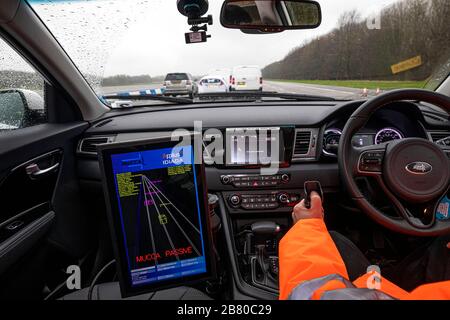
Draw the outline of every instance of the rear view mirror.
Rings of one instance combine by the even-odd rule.
[[[264,32],[280,32],[284,30],[295,29],[310,29],[317,28],[321,23],[321,10],[320,5],[316,1],[296,0],[256,0],[252,1],[236,0],[226,0],[222,6],[221,15],[221,23],[224,27],[245,30],[258,30]]]

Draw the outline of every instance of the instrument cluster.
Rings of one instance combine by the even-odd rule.
[[[386,127],[379,130],[375,133],[359,133],[353,136],[352,142],[354,147],[362,147],[377,144],[381,144],[387,142],[404,138],[405,136],[399,129],[391,127]],[[325,130],[323,137],[323,146],[322,150],[324,155],[329,156],[336,157],[338,149],[340,139],[342,135],[342,130],[338,128],[329,128]]]

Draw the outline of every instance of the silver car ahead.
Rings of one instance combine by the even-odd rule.
[[[166,75],[164,83],[164,95],[171,95],[175,96],[180,95],[189,95],[190,99],[194,97],[194,95],[198,93],[198,87],[193,78],[191,74],[187,73],[170,73]]]

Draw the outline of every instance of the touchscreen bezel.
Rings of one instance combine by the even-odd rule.
[[[196,175],[200,215],[202,226],[206,267],[206,272],[194,275],[155,282],[136,285],[132,286],[131,271],[128,267],[128,262],[125,248],[124,235],[121,228],[119,205],[116,196],[116,191],[111,156],[114,154],[171,148],[178,146],[191,146],[194,153],[198,152],[195,147],[193,135],[188,139],[183,139],[189,143],[181,143],[177,141],[172,141],[170,137],[165,137],[134,141],[100,145],[98,147],[99,162],[102,175],[102,181],[106,204],[109,224],[111,232],[118,276],[122,297],[128,297],[151,292],[163,289],[167,289],[196,283],[209,280],[215,277],[215,268],[212,244],[212,231],[210,223],[205,175],[204,164],[192,164],[195,168]]]

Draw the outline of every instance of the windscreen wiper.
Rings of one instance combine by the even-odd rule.
[[[252,100],[260,100],[263,98],[276,98],[288,100],[303,101],[336,101],[336,99],[332,97],[322,96],[309,95],[305,94],[281,93],[275,92],[265,92],[243,91],[238,92],[234,91],[233,92],[198,94],[197,97],[201,100],[213,100],[226,98]]]
[[[188,98],[174,97],[165,96],[161,95],[154,95],[150,94],[146,95],[124,95],[110,94],[108,95],[104,95],[103,94],[102,99],[107,100],[132,100],[130,101],[136,100],[143,101],[148,100],[161,101],[173,103],[178,104],[192,104],[193,100]]]

